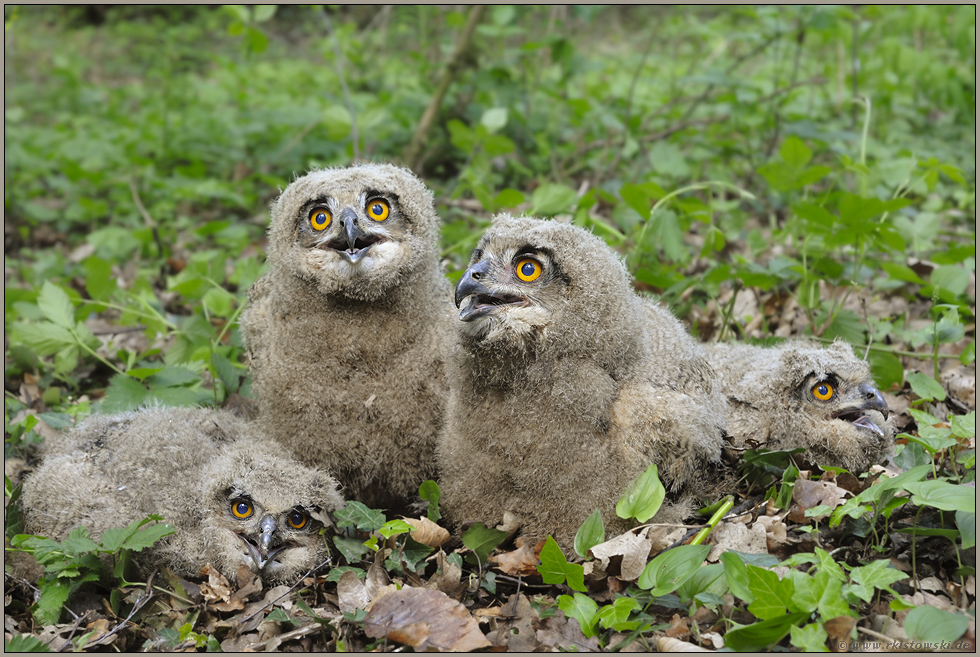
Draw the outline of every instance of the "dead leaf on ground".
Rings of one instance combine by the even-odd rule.
[[[659,637],[657,640],[657,652],[712,652],[709,650],[688,642],[676,639],[677,638],[667,637]]]
[[[425,517],[420,518],[406,518],[404,521],[415,528],[411,535],[414,540],[430,547],[437,548],[449,541],[450,537],[449,531]]]
[[[691,634],[689,623],[691,622],[691,618],[681,618],[679,614],[675,613],[670,621],[670,626],[666,631],[666,635],[672,638],[684,640],[690,638]]]
[[[587,651],[596,652],[600,650],[599,638],[595,636],[587,639],[582,632],[576,619],[567,619],[560,609],[555,615],[544,620],[541,627],[535,631],[535,639],[545,647],[557,648],[566,651],[573,649],[578,652]]]
[[[793,505],[788,516],[789,521],[800,523],[808,523],[811,519],[806,517],[805,511],[812,508],[823,505],[832,509],[844,504],[847,491],[833,483],[826,481],[813,481],[801,478],[796,480],[793,486]],[[818,520],[827,517],[829,512],[813,518]]]
[[[647,526],[636,532],[629,531],[603,543],[593,546],[590,551],[599,562],[602,570],[609,571],[610,561],[613,557],[621,557],[619,578],[629,581],[637,580],[641,574],[649,559],[653,543],[648,534],[651,528]]]
[[[366,585],[361,582],[357,574],[353,571],[348,570],[344,572],[338,582],[337,589],[338,605],[341,611],[345,613],[353,612],[358,609],[364,609],[371,600],[372,596],[368,591]]]
[[[827,633],[832,652],[844,652],[844,650],[840,650],[840,645],[845,644],[849,647],[850,638],[857,619],[850,616],[840,616],[830,619],[824,623],[824,628]]]
[[[711,536],[714,543],[707,557],[708,562],[715,562],[719,560],[722,553],[732,550],[750,554],[763,554],[768,551],[767,542],[767,534],[765,525],[757,522],[750,528],[738,520],[722,523],[715,529]]]
[[[512,576],[521,576],[526,577],[538,574],[536,569],[539,559],[535,554],[534,549],[525,544],[512,551],[494,555],[489,558],[490,563],[496,565],[499,570],[505,574]]]
[[[533,627],[534,621],[539,617],[531,606],[526,596],[522,594],[513,594],[506,605],[497,609],[498,613],[496,620],[491,620],[491,626],[495,628],[485,636],[491,642],[494,651],[506,650],[512,652],[531,652],[539,646]]]
[[[436,562],[438,569],[437,573],[430,578],[427,587],[439,590],[455,600],[461,600],[467,588],[467,582],[461,581],[462,573],[461,567],[455,563],[446,559],[445,551],[440,550],[436,556]]]
[[[378,599],[364,621],[365,634],[373,639],[382,637],[412,646],[415,650],[468,651],[489,647],[490,643],[479,629],[478,624],[463,605],[439,591],[422,588],[405,588],[389,593]]]

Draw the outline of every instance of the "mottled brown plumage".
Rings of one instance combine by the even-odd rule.
[[[523,520],[522,533],[531,540],[550,534],[567,550],[580,524],[597,508],[601,510],[608,530],[618,533],[628,527],[613,511],[619,498],[648,465],[655,462],[673,501],[659,513],[658,519],[683,517],[708,465],[719,460],[724,424],[724,401],[714,375],[696,343],[669,311],[633,293],[629,275],[619,257],[599,238],[580,228],[553,221],[500,215],[481,239],[455,294],[462,308],[450,375],[451,394],[439,450],[443,507],[453,522],[480,521],[492,527],[508,511]]]
[[[452,292],[439,267],[439,222],[429,190],[410,171],[389,165],[365,164],[349,168],[314,171],[289,185],[272,207],[268,253],[269,272],[253,286],[241,325],[249,349],[260,423],[267,433],[309,464],[325,464],[342,483],[344,496],[372,506],[398,510],[417,496],[419,484],[435,475],[434,449],[447,393],[444,362],[452,341]]]
[[[282,454],[281,447],[257,434],[256,427],[227,412],[184,408],[151,408],[114,415],[96,415],[45,445],[43,463],[24,483],[22,503],[27,531],[62,541],[74,527],[85,526],[96,539],[108,528],[125,526],[150,514],[159,514],[178,531],[133,557],[145,571],[164,565],[185,576],[197,575],[207,562],[231,580],[236,579],[240,564],[261,575],[266,584],[294,581],[327,559],[329,552],[318,529],[332,523],[328,513],[345,505],[333,478]]]
[[[803,341],[792,341],[770,348],[734,343],[707,344],[705,351],[712,365],[722,378],[723,387],[728,400],[728,428],[736,446],[746,446],[747,440],[766,449],[783,449],[806,448],[805,458],[818,464],[846,468],[855,472],[863,472],[871,465],[882,460],[892,448],[895,430],[888,418],[888,408],[880,392],[876,389],[867,363],[858,359],[846,342],[838,340],[826,348]]]

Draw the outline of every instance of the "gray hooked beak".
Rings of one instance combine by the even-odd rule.
[[[267,514],[260,522],[260,526],[262,533],[259,542],[259,552],[264,558],[268,555],[273,542],[273,537],[277,528],[276,520]]]
[[[858,387],[858,391],[865,400],[861,407],[864,410],[875,410],[881,413],[883,417],[887,420],[889,413],[889,409],[885,400],[880,391],[870,384],[864,383]]]
[[[489,261],[484,260],[475,264],[468,269],[458,283],[455,292],[455,305],[459,308],[462,301],[467,297],[475,294],[490,295],[491,291],[487,287],[482,284],[481,279],[485,276],[489,269]]]

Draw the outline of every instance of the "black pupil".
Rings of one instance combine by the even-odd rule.
[[[826,396],[828,393],[828,389],[826,385],[820,385],[818,388],[818,393],[822,396]]]
[[[290,520],[293,525],[296,526],[302,525],[304,521],[303,515],[298,512],[294,512],[291,516]]]
[[[316,215],[317,224],[318,223],[324,223],[326,220],[326,214],[322,212],[321,212]]]
[[[244,502],[239,502],[236,507],[237,513],[240,515],[246,515],[249,511],[249,505]]]
[[[535,272],[535,267],[533,263],[529,262],[525,262],[521,268],[523,275],[528,277],[532,276]]]
[[[372,213],[375,215],[379,216],[384,213],[383,212],[383,207],[380,203],[376,203],[372,205]]]

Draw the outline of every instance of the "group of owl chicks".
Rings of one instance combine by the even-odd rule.
[[[167,566],[182,574],[196,574],[207,561],[232,579],[243,565],[273,583],[298,578],[330,555],[320,531],[346,500],[403,512],[416,500],[420,483],[435,478],[442,489],[441,507],[456,528],[478,521],[492,527],[505,520],[530,542],[551,535],[568,551],[580,524],[598,508],[611,533],[628,529],[613,509],[628,486],[654,463],[669,494],[655,521],[680,521],[687,515],[721,458],[723,442],[779,449],[802,447],[818,463],[862,470],[885,455],[894,435],[884,400],[873,384],[867,365],[840,341],[827,349],[799,341],[769,349],[735,344],[700,345],[667,309],[635,293],[622,259],[600,239],[582,228],[554,221],[498,214],[482,237],[454,291],[440,270],[440,224],[430,191],[410,171],[381,163],[315,171],[290,184],[272,206],[267,272],[250,290],[241,325],[249,353],[259,417],[249,424],[225,411],[157,408],[116,416],[93,417],[47,448],[43,464],[24,485],[23,503],[29,531],[58,538],[82,524],[94,534],[158,512],[179,530],[142,556],[142,567]]]

